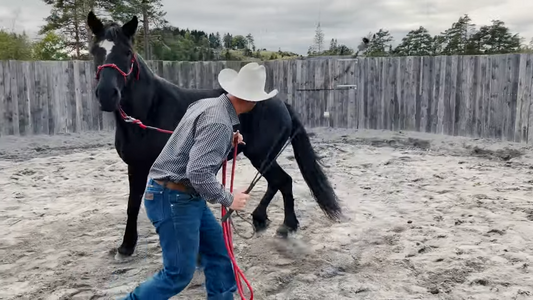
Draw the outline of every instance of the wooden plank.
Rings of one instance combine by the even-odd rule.
[[[528,130],[529,126],[528,122],[529,116],[529,108],[531,104],[531,91],[533,83],[532,80],[533,75],[532,60],[533,55],[520,55],[520,65],[517,94],[517,115],[515,125],[515,142],[527,142],[528,138]]]
[[[346,115],[347,119],[347,128],[357,128],[357,89],[359,89],[358,82],[358,77],[357,73],[358,67],[358,60],[348,60],[344,62],[349,70],[346,75],[346,81],[350,84],[355,84],[357,88],[353,89],[349,89],[347,93],[347,99],[345,100],[347,103],[347,111]]]
[[[517,121],[520,117],[520,111],[516,109],[520,109],[520,106],[518,102],[518,86],[521,57],[523,55],[517,54],[511,54],[511,63],[508,70],[510,74],[509,81],[510,79],[510,85],[509,96],[510,96],[508,108],[509,108],[508,114],[507,131],[506,137],[508,141],[515,141],[515,129]]]
[[[7,83],[8,65],[6,61],[0,61],[0,136],[4,136],[9,134],[8,131],[8,127],[6,115],[7,92],[5,87]]]

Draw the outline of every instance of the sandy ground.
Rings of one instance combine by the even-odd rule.
[[[275,229],[282,222],[282,202],[279,192],[270,207],[271,227],[263,234],[250,240],[235,238],[237,260],[254,286],[255,299],[375,299],[533,299],[533,275],[530,270],[533,256],[533,149],[522,145],[423,134],[316,129],[313,138],[314,147],[323,156],[327,171],[342,202],[347,220],[337,223],[328,222],[312,199],[296,165],[290,148],[277,160],[293,178],[297,212],[302,228],[287,244],[274,238]],[[117,262],[111,253],[120,243],[125,225],[127,194],[126,168],[114,151],[111,132],[91,134],[25,138],[3,137],[0,141],[0,299],[118,299],[161,268],[161,257],[157,237],[142,208],[140,213],[138,249],[130,262]],[[246,159],[239,159],[236,185],[244,187],[256,172]],[[200,274],[187,290],[174,299],[205,299]],[[251,213],[266,188],[262,179],[252,194],[253,200],[247,211]],[[237,219],[239,228],[249,232],[248,225]],[[212,207],[219,216],[218,207]]]

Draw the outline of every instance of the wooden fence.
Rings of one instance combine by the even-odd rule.
[[[264,62],[268,73],[268,88],[278,88],[281,97],[294,106],[307,127],[327,126],[343,128],[358,128],[418,131],[450,135],[493,138],[527,143],[533,139],[533,103],[531,99],[533,91],[533,54],[512,54],[511,55],[414,57],[345,59],[284,60]],[[100,112],[93,92],[94,76],[94,63],[85,61],[41,62],[2,61],[0,65],[0,135],[54,134],[58,133],[110,129],[114,127],[113,117]],[[182,62],[150,61],[149,65],[156,73],[182,87],[195,88],[217,88],[216,75],[224,67],[239,68],[243,62]]]

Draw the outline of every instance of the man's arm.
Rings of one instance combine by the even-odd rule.
[[[186,174],[194,189],[207,201],[211,203],[219,203],[227,207],[231,205],[233,201],[233,197],[218,181],[216,177],[216,173],[211,173],[218,168],[225,158],[225,151],[232,137],[232,129],[226,125],[219,123],[210,123],[198,121],[196,130],[194,144],[189,154],[189,160],[186,170]]]

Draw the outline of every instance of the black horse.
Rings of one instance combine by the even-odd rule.
[[[118,255],[129,256],[133,254],[137,241],[137,220],[149,170],[170,136],[170,134],[142,128],[125,121],[128,115],[140,120],[143,124],[173,131],[191,103],[204,98],[217,97],[226,91],[219,89],[183,89],[154,74],[140,56],[133,51],[134,36],[138,25],[138,18],[134,17],[122,26],[113,22],[105,25],[90,11],[87,22],[94,36],[90,51],[94,58],[98,81],[95,90],[96,97],[99,101],[101,110],[114,113],[116,120],[115,147],[121,159],[128,165],[129,193],[127,212],[127,222],[122,244],[118,249]],[[251,112],[240,116],[240,130],[246,144],[238,146],[238,153],[243,152],[258,171],[264,160],[272,161],[290,136],[294,135],[291,142],[297,163],[307,184],[320,207],[330,219],[337,220],[342,214],[337,197],[321,167],[303,125],[289,105],[276,98],[268,101],[258,103]],[[299,223],[295,214],[292,187],[292,178],[275,161],[263,175],[268,183],[267,191],[252,214],[254,227],[259,231],[268,227],[267,207],[279,189],[282,193],[284,204],[284,220],[277,233],[284,236],[297,230]]]

